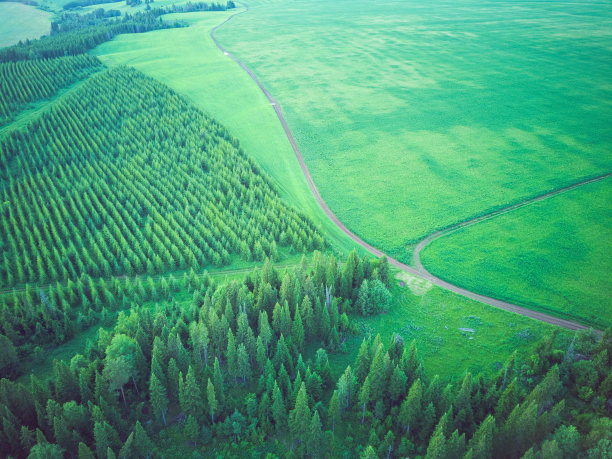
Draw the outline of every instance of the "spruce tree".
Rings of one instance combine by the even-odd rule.
[[[158,419],[160,418],[163,422],[164,426],[166,426],[166,419],[165,415],[167,410],[168,405],[168,401],[165,388],[153,372],[150,379],[150,386],[149,391],[151,404],[153,411]]]
[[[315,410],[311,420],[307,440],[307,449],[308,453],[314,457],[318,457],[321,453],[322,449],[323,436],[321,423],[319,418],[318,411]]]
[[[250,380],[251,374],[251,369],[249,361],[249,357],[245,347],[243,343],[240,343],[238,346],[236,362],[236,374],[242,378],[244,384],[246,384],[247,380]]]
[[[296,400],[294,409],[289,413],[289,424],[290,430],[294,438],[302,442],[307,437],[310,425],[311,417],[311,412],[308,403],[308,398],[305,384],[302,383]]]
[[[340,408],[338,395],[338,391],[335,389],[330,400],[327,416],[328,422],[331,424],[332,434],[335,432],[335,423],[340,420]]]
[[[183,381],[181,376],[179,379],[180,386],[179,387],[179,400],[181,408],[187,416],[192,415],[196,420],[200,417],[203,407],[201,392],[195,376],[195,372],[192,366],[190,364],[187,375]]]
[[[274,381],[273,393],[272,398],[272,414],[276,427],[277,432],[280,432],[284,430],[286,425],[287,419],[287,413],[283,398],[282,392],[276,382]]]
[[[207,384],[207,398],[209,413],[211,417],[211,423],[214,424],[215,420],[215,414],[218,409],[218,403],[216,398],[215,389],[213,384],[209,377]]]

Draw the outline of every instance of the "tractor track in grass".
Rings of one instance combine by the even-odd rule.
[[[235,17],[249,11],[248,5],[242,3],[244,10],[232,15],[211,29],[210,36],[217,48],[241,67],[257,85],[271,104],[281,124],[287,138],[295,154],[309,187],[317,202],[326,214],[338,228],[354,241],[377,257],[386,256],[391,265],[417,277],[424,279],[438,286],[463,296],[498,308],[571,330],[579,330],[591,328],[580,323],[553,316],[498,299],[479,294],[450,283],[433,275],[422,266],[419,255],[420,251],[434,240],[457,230],[514,210],[590,183],[612,176],[610,173],[584,180],[568,186],[540,195],[469,220],[464,221],[435,232],[421,240],[416,246],[413,257],[416,267],[405,264],[389,256],[361,239],[344,225],[329,208],[321,196],[305,163],[302,155],[290,129],[282,113],[280,104],[268,91],[251,69],[219,43],[215,37],[215,31],[224,25]]]

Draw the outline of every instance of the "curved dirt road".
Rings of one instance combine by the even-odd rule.
[[[578,323],[566,320],[470,291],[445,281],[431,274],[423,268],[416,253],[419,268],[416,269],[388,256],[383,252],[364,241],[347,228],[328,207],[322,198],[313,180],[295,140],[284,118],[279,104],[272,96],[249,68],[241,61],[231,53],[221,46],[214,36],[216,30],[238,15],[245,13],[249,10],[248,5],[243,5],[245,9],[229,17],[224,21],[211,29],[210,35],[217,48],[234,61],[246,72],[262,91],[273,107],[294,152],[309,186],[316,200],[326,214],[347,236],[370,252],[378,257],[386,256],[390,264],[404,271],[465,297],[544,322],[572,330],[578,330],[591,328]],[[424,239],[422,243],[429,241],[421,246],[420,250],[433,240],[461,227],[510,211],[528,204],[563,192],[588,183],[608,177],[612,174],[608,174],[560,189],[488,214],[450,227],[433,234]]]

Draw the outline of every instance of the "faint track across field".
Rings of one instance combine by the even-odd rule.
[[[245,9],[231,16],[213,28],[210,33],[211,38],[218,49],[234,61],[245,71],[261,90],[273,107],[296,156],[309,187],[319,205],[336,226],[354,241],[378,257],[386,256],[390,264],[402,270],[462,296],[508,311],[571,330],[578,330],[591,328],[579,323],[546,314],[501,300],[476,293],[450,283],[429,273],[421,264],[419,255],[421,250],[434,240],[457,230],[514,210],[590,183],[612,176],[610,173],[587,179],[573,184],[526,200],[451,226],[433,233],[420,241],[417,245],[413,255],[416,268],[403,263],[389,256],[361,239],[345,226],[329,208],[321,196],[304,161],[303,157],[282,113],[280,105],[272,96],[256,76],[253,71],[235,56],[223,47],[215,38],[215,31],[238,15],[246,13],[249,9],[248,5],[243,4]]]

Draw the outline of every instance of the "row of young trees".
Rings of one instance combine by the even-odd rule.
[[[14,131],[0,143],[2,204],[0,280],[4,287],[28,282],[40,285],[77,278],[83,273],[93,276],[152,274],[213,264],[217,266],[229,263],[235,253],[245,260],[277,259],[280,246],[290,246],[298,252],[324,248],[324,240],[310,220],[280,199],[271,182],[245,154],[227,130],[163,85],[130,68],[120,67],[97,75],[26,128]]]
[[[85,55],[79,55],[50,59],[43,59],[31,61],[21,61],[0,63],[0,126],[9,123],[15,115],[26,107],[28,103],[51,97],[59,90],[79,80],[84,79],[93,73],[101,69],[101,63],[96,57]]]
[[[4,62],[50,58],[82,54],[102,43],[110,40],[119,34],[128,33],[141,33],[153,30],[170,27],[170,25],[164,22],[156,15],[151,12],[139,12],[133,15],[126,15],[118,19],[105,19],[92,25],[90,20],[80,22],[79,28],[68,27],[71,30],[61,31],[61,23],[55,23],[52,34],[36,40],[21,42],[15,45],[0,49],[0,62]]]
[[[612,395],[611,361],[612,337],[581,334],[566,352],[555,349],[554,335],[522,366],[512,357],[496,376],[467,375],[455,382],[428,377],[413,342],[408,346],[395,334],[386,346],[379,336],[364,340],[355,362],[334,377],[329,355],[352,329],[346,311],[355,310],[361,284],[385,280],[386,261],[363,261],[352,255],[353,265],[318,255],[310,268],[279,273],[268,263],[242,281],[217,286],[209,277],[187,280],[194,297],[187,304],[165,303],[154,310],[136,307],[121,316],[111,332],[100,330],[98,339],[69,362],[55,362],[50,384],[32,376],[29,384],[0,381],[0,452],[15,457],[143,457],[188,455],[233,457],[271,453],[288,457],[332,457],[361,455],[366,458],[420,456],[431,458],[605,457],[612,443],[612,424],[600,401]],[[349,281],[353,293],[346,299],[337,297],[336,289]],[[590,398],[581,398],[580,384],[586,384],[594,391]],[[307,344],[321,342],[319,350]],[[586,365],[591,376],[584,380]]]

